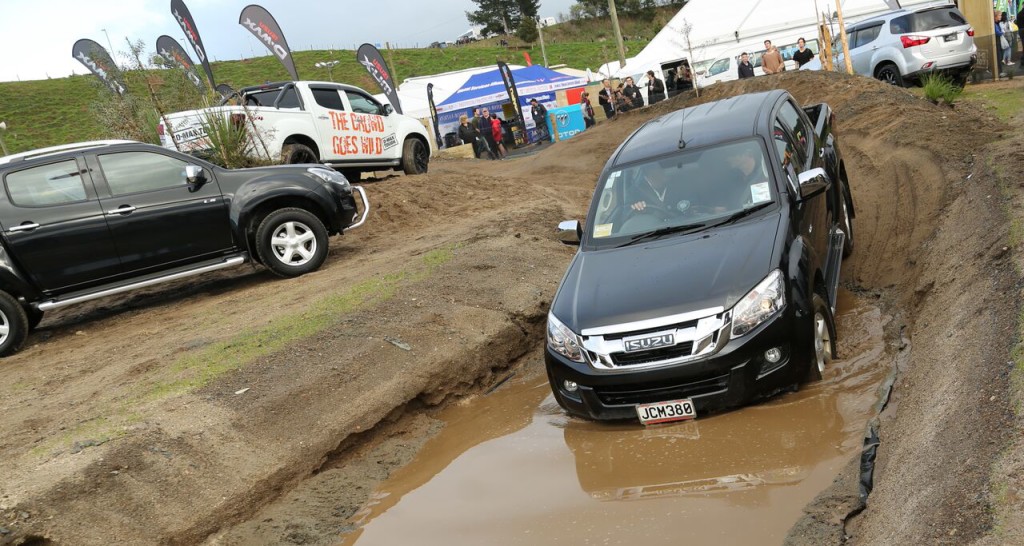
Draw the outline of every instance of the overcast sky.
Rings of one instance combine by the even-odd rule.
[[[80,38],[90,38],[107,48],[109,40],[116,52],[126,51],[125,37],[144,41],[151,53],[157,37],[164,34],[183,41],[184,36],[170,12],[170,0],[0,0],[0,81],[40,79],[87,73],[87,69],[71,57],[72,44]],[[434,41],[452,40],[470,27],[464,13],[476,7],[470,0],[255,0],[275,16],[292,50],[343,48],[354,49],[361,43],[391,43],[400,47],[423,47]],[[211,59],[226,60],[268,55],[268,50],[237,23],[239,14],[252,0],[185,0]],[[575,0],[542,0],[539,16],[546,17],[568,12]],[[195,61],[194,51],[185,46]]]

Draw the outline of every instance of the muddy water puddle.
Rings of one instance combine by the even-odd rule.
[[[761,404],[684,423],[644,428],[637,423],[604,424],[569,418],[555,404],[543,374],[509,383],[496,391],[444,410],[445,429],[427,443],[416,459],[381,484],[368,503],[350,522],[356,530],[342,538],[343,544],[375,545],[410,544],[563,544],[676,543],[767,544],[780,543],[807,503],[829,485],[844,465],[859,453],[865,426],[878,399],[878,388],[891,369],[891,356],[886,354],[883,327],[887,318],[875,307],[844,291],[838,303],[841,356],[826,373],[824,380]]]

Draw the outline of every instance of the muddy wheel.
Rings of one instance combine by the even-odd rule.
[[[403,169],[405,174],[423,174],[427,172],[429,160],[429,151],[425,145],[417,138],[407,138],[403,146],[402,163]]]
[[[24,306],[23,308],[26,314],[28,327],[30,331],[35,329],[41,321],[43,317],[43,311],[34,308],[29,306]]]
[[[347,168],[343,169],[340,169],[340,171],[350,183],[354,184],[360,182],[362,172],[358,169]]]
[[[896,64],[887,63],[878,68],[876,72],[876,78],[886,83],[899,87],[903,87],[904,85],[903,79]]]
[[[815,293],[813,297],[813,314],[812,318],[813,338],[813,357],[809,367],[809,380],[814,381],[821,380],[823,372],[829,365],[835,354],[833,317],[826,301],[821,295]]]
[[[283,146],[282,153],[282,162],[286,164],[310,164],[319,162],[317,155],[311,148],[302,144],[294,143]]]
[[[0,291],[0,356],[7,356],[17,351],[26,340],[29,329],[29,321],[21,304],[6,292]]]
[[[328,233],[322,222],[313,214],[305,210],[297,208],[284,208],[270,213],[260,224],[256,233],[256,246],[260,261],[275,274],[282,277],[295,277],[318,269],[326,259],[328,248]]]
[[[842,222],[841,227],[846,235],[843,246],[842,254],[843,258],[849,257],[854,252],[854,242],[853,219],[849,212],[848,202],[844,192],[841,192],[842,210]]]

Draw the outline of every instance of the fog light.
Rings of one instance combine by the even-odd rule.
[[[771,348],[765,352],[764,357],[767,362],[772,363],[777,363],[781,360],[782,356],[782,351],[778,348]]]
[[[565,390],[570,393],[578,391],[578,384],[574,382],[569,380],[564,380],[563,385]]]

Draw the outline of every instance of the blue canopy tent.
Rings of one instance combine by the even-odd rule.
[[[442,134],[457,129],[458,119],[461,114],[471,115],[472,109],[476,107],[485,108],[501,113],[501,105],[510,101],[500,73],[496,67],[495,70],[473,75],[453,94],[437,105],[438,124]],[[560,73],[538,65],[511,70],[524,112],[529,110],[529,101],[534,98],[549,108],[555,107],[556,91],[586,86],[586,79]],[[532,137],[535,130],[533,120],[526,114],[525,124]]]

